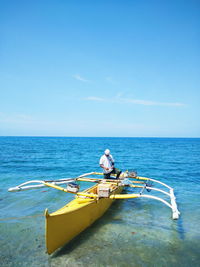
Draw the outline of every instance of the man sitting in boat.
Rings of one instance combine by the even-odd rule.
[[[103,168],[104,172],[104,177],[105,179],[109,179],[111,178],[110,175],[112,174],[116,174],[116,179],[118,179],[121,173],[122,172],[118,169],[114,167],[114,160],[111,154],[110,155],[110,150],[108,149],[106,149],[104,153],[105,154],[101,156],[100,161],[99,163],[101,168]]]

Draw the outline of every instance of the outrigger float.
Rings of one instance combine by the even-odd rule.
[[[137,176],[137,173],[133,171],[131,172],[127,171],[122,173],[119,179],[113,176],[112,179],[107,180],[99,177],[103,173],[92,172],[81,175],[74,179],[70,178],[55,180],[49,180],[45,181],[39,180],[35,180],[29,181],[12,188],[9,188],[8,191],[13,192],[21,191],[31,189],[35,189],[47,186],[63,191],[63,192],[75,194],[75,199],[70,202],[55,212],[49,214],[48,209],[45,210],[46,226],[46,243],[47,253],[50,254],[70,241],[104,214],[106,210],[110,207],[114,200],[119,199],[142,198],[148,198],[160,201],[172,210],[172,219],[178,219],[180,214],[178,210],[173,188],[157,180],[149,178]],[[92,182],[96,184],[90,188],[79,193],[79,188],[78,181]],[[170,198],[170,202],[168,202],[162,198],[152,195],[144,194],[144,190],[150,191],[152,190],[164,194]],[[121,193],[126,187],[137,188],[141,189],[139,193],[121,194]],[[152,187],[152,183],[156,183],[168,189],[168,192],[158,188]],[[67,188],[61,187],[62,184],[67,184]],[[92,175],[97,177],[89,177]]]

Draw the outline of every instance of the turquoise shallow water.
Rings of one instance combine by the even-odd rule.
[[[200,204],[199,200],[200,182],[200,139],[169,138],[74,138],[20,137],[0,137],[0,260],[1,266],[149,266],[199,266],[200,258],[200,239],[199,228],[200,214],[199,210]],[[158,201],[143,199],[121,200],[115,202],[105,215],[75,239],[52,256],[48,256],[45,252],[44,231],[44,221],[43,212],[48,206],[50,213],[66,204],[73,196],[49,188],[13,193],[7,192],[7,188],[17,185],[28,180],[41,179],[74,177],[86,172],[95,171],[101,171],[98,165],[99,159],[105,148],[109,148],[116,161],[116,166],[123,170],[130,169],[136,169],[139,175],[157,179],[174,187],[181,216],[178,221],[172,221],[170,209]],[[85,188],[89,185],[82,182],[81,186]]]

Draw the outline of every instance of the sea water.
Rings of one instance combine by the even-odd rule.
[[[16,137],[0,137],[0,266],[109,266],[200,266],[200,235],[199,231],[200,223],[200,139],[172,138],[108,138]],[[177,220],[172,220],[171,210],[160,202],[148,199],[142,199],[116,200],[107,212],[90,227],[65,246],[51,256],[45,254],[45,236],[44,211],[47,207],[51,213],[64,205],[74,197],[73,196],[51,188],[45,188],[12,193],[6,190],[28,180],[56,179],[74,177],[87,172],[100,171],[99,159],[106,148],[110,149],[115,161],[116,167],[124,171],[133,169],[137,171],[139,176],[151,177],[167,184],[174,188],[181,217]],[[85,188],[92,185],[81,181],[81,187]],[[132,193],[131,189],[128,193]]]

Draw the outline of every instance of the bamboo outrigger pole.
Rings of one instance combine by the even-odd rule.
[[[92,175],[103,175],[102,173],[94,172],[89,172],[91,173],[86,173],[77,177],[73,179],[69,178],[54,180],[45,180],[47,181],[39,180],[34,180],[23,183],[15,187],[9,188],[8,191],[13,192],[21,191],[31,189],[36,189],[41,188],[45,186],[53,188],[62,191],[66,193],[70,193],[75,194],[77,199],[81,203],[93,201],[99,199],[99,195],[94,193],[70,191],[67,189],[60,186],[60,184],[67,184],[76,181],[82,181],[100,183],[111,183],[117,185],[115,186],[120,186],[136,188],[142,188],[141,192],[138,194],[111,194],[106,198],[115,199],[119,199],[142,198],[147,198],[156,200],[161,202],[167,206],[172,209],[172,215],[173,219],[178,219],[180,214],[179,210],[178,210],[175,197],[173,188],[164,183],[154,179],[150,178],[137,176],[135,177],[126,177],[130,179],[134,179],[134,181],[128,179],[128,185],[126,179],[103,179],[86,177]],[[148,191],[153,190],[164,194],[170,198],[170,203],[163,199],[159,197],[151,195],[143,194],[144,189],[150,190]],[[167,188],[170,191],[168,192],[158,188],[152,187],[148,185],[148,181],[153,181],[151,182],[157,183]]]

